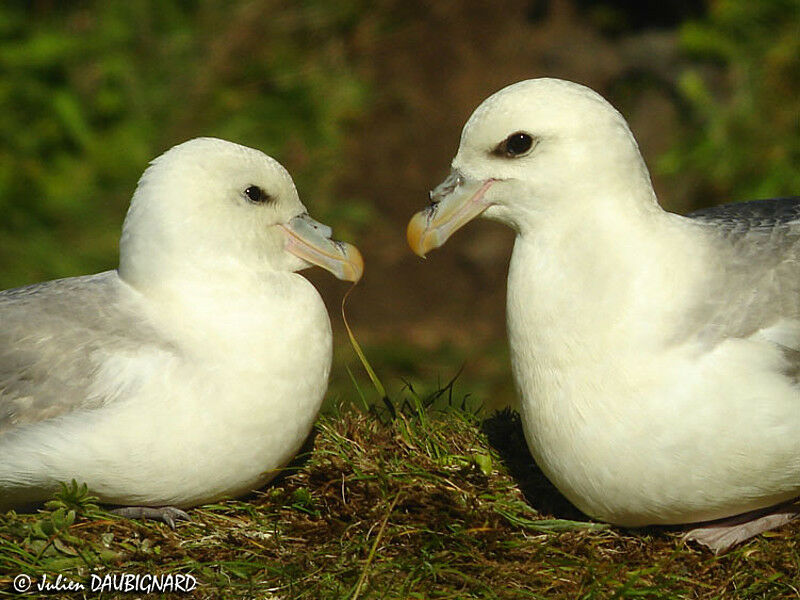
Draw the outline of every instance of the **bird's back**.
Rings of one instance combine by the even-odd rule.
[[[710,279],[698,320],[701,334],[706,342],[717,343],[723,339],[748,337],[761,330],[778,326],[786,330],[800,327],[800,197],[793,197],[728,204],[691,213],[688,217],[705,230],[718,259],[717,264],[709,264],[709,272],[714,274]],[[783,336],[784,345],[797,334]],[[798,338],[791,349],[800,350]]]
[[[154,343],[149,325],[125,310],[127,303],[132,301],[132,293],[119,278],[115,270],[95,275],[56,280],[0,292],[0,434],[18,425],[55,417],[79,408],[92,408],[102,405],[109,398],[92,394],[92,382],[103,361],[115,353]]]

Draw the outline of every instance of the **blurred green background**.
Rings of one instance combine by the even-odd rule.
[[[447,171],[464,121],[483,98],[506,84],[529,77],[554,76],[586,83],[603,94],[630,120],[665,208],[681,212],[721,202],[800,193],[800,2],[793,0],[666,1],[658,4],[594,0],[398,1],[145,1],[4,1],[0,16],[0,287],[114,268],[120,226],[137,179],[150,160],[174,144],[208,134],[256,147],[278,158],[295,177],[301,196],[313,215],[333,226],[337,236],[358,243],[367,260],[367,275],[350,302],[351,322],[389,387],[431,387],[462,370],[461,390],[490,405],[503,405],[513,398],[505,351],[503,296],[511,233],[492,223],[474,223],[422,265],[405,247],[404,224]],[[334,316],[338,347],[332,385],[333,395],[353,390],[344,365],[361,373]],[[345,286],[324,274],[308,272],[334,315]]]
[[[137,179],[147,162],[174,144],[199,135],[213,135],[257,147],[289,164],[308,197],[318,198],[325,212],[336,180],[337,160],[348,123],[365,112],[367,86],[346,56],[343,46],[361,12],[355,3],[306,2],[295,8],[279,8],[276,3],[169,2],[5,2],[0,9],[0,68],[3,76],[0,86],[0,203],[4,214],[0,244],[0,283],[4,286],[114,267],[119,226]],[[338,209],[340,221],[351,226],[365,221],[364,206],[344,202]]]

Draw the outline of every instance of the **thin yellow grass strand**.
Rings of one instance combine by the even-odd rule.
[[[350,327],[346,316],[345,307],[347,299],[354,288],[356,284],[354,283],[347,291],[343,297],[341,305],[341,315],[352,346],[354,350],[359,358],[381,399],[388,398],[385,388],[373,369],[356,339]]]

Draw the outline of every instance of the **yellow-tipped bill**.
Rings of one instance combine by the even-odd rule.
[[[364,261],[358,249],[351,244],[330,239],[331,232],[330,228],[314,220],[307,213],[292,218],[285,224],[281,225],[286,234],[286,250],[310,263],[324,268],[342,280],[356,282],[361,278],[364,270]]]
[[[432,203],[426,208],[413,216],[407,227],[407,239],[410,247],[417,255],[424,258],[430,250],[440,247],[457,230],[484,211],[489,205],[484,198],[486,192],[495,180],[477,181],[467,181],[458,171],[453,171],[447,179],[431,192]]]

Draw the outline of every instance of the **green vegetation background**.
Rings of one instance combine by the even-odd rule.
[[[348,123],[366,109],[366,85],[345,61],[340,42],[359,14],[355,2],[305,1],[292,8],[265,11],[263,5],[216,1],[189,2],[168,0],[136,2],[116,1],[68,3],[5,3],[0,6],[0,287],[96,271],[116,266],[119,229],[136,182],[148,161],[176,143],[198,136],[215,136],[259,148],[288,165],[305,197],[314,199],[315,212],[327,218],[329,195],[337,173],[336,159]],[[339,214],[339,221],[350,222],[363,218],[358,214]],[[349,203],[340,201],[338,211],[344,211]]]
[[[120,225],[137,178],[148,161],[175,143],[200,135],[217,136],[260,148],[288,166],[312,211],[348,236],[371,219],[369,199],[331,198],[341,172],[359,168],[339,160],[349,129],[370,111],[370,96],[381,86],[354,65],[346,45],[355,25],[368,14],[383,27],[391,28],[384,2],[306,0],[294,3],[162,0],[137,2],[111,1],[99,2],[5,2],[0,9],[0,288],[113,268]],[[685,22],[678,30],[687,65],[674,86],[683,103],[686,127],[656,164],[662,172],[696,177],[711,198],[750,198],[796,193],[800,190],[798,118],[800,111],[800,3],[793,0],[725,0],[711,3],[704,18]]]

